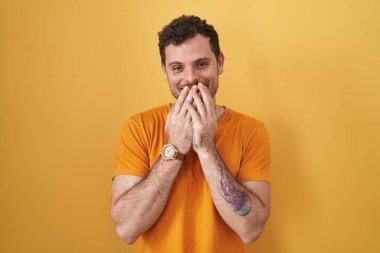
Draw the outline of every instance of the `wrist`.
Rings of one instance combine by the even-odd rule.
[[[174,160],[178,160],[182,162],[185,158],[185,154],[180,151],[177,147],[169,142],[163,146],[161,153],[162,157],[167,161]]]
[[[206,159],[210,157],[215,156],[217,153],[216,147],[214,146],[210,146],[212,147],[203,148],[199,148],[195,150],[198,155],[199,158],[202,159]]]

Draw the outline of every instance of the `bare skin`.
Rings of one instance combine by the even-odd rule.
[[[235,178],[231,175],[227,167],[218,153],[215,146],[215,138],[217,122],[217,108],[214,101],[211,96],[209,90],[201,83],[199,83],[200,97],[194,89],[189,92],[193,96],[196,107],[196,111],[190,103],[184,102],[191,116],[194,133],[193,134],[193,150],[197,153],[201,163],[202,169],[209,186],[214,203],[218,211],[224,220],[241,238],[246,243],[250,243],[256,240],[261,234],[269,214],[269,206],[268,195],[260,197],[259,195],[249,189],[251,185],[247,182],[246,186],[237,182]]]
[[[168,115],[165,129],[169,143],[173,144],[181,153],[186,154],[192,147],[197,153],[215,205],[222,218],[240,237],[246,243],[250,243],[257,239],[262,231],[269,214],[270,202],[270,185],[265,182],[252,181],[240,183],[232,176],[215,148],[215,137],[217,120],[223,113],[223,108],[215,104],[215,97],[218,87],[218,77],[223,71],[224,57],[222,53],[217,60],[211,49],[208,38],[198,34],[178,45],[169,44],[165,49],[166,61],[162,68],[173,96],[178,99]],[[139,177],[124,175],[115,176],[112,193],[111,214],[120,238],[128,243],[132,243],[143,233],[153,225],[160,215],[167,201],[173,184],[182,164],[180,161],[166,161],[159,158],[147,177],[143,179]]]
[[[169,196],[172,186],[182,165],[182,161],[176,160],[166,161],[160,157],[155,164],[147,177],[143,179],[138,177],[124,175],[115,177],[113,187],[111,209],[111,214],[118,234],[120,238],[131,245],[137,238],[154,224],[162,212]],[[190,121],[190,116],[187,112],[187,109],[183,105],[186,98],[188,103],[192,103],[192,97],[188,95],[190,89],[186,86],[182,91],[178,99],[167,116],[166,127],[168,142],[173,144],[183,154],[187,154],[192,146],[191,138],[192,134],[192,127]]]
[[[222,218],[241,238],[246,243],[250,243],[256,240],[261,234],[269,214],[269,203],[270,195],[265,182],[249,182],[241,184],[232,176],[216,149],[214,141],[217,121],[223,112],[222,108],[216,106],[207,89],[201,83],[190,90],[187,87],[183,89],[179,98],[168,115],[166,129],[169,142],[174,144],[185,155],[192,147],[197,153],[215,205]],[[119,237],[129,244],[134,243],[137,238],[154,224],[161,214],[170,194],[171,188],[183,162],[177,160],[168,162],[160,157],[148,176],[144,179],[138,177],[126,176],[129,183],[124,184],[124,189],[116,181],[114,185],[111,212]],[[124,180],[120,176],[114,180]],[[200,96],[197,91],[199,88]]]

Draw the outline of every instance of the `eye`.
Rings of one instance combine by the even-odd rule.
[[[182,70],[182,66],[178,65],[174,65],[172,68],[172,71],[175,72],[180,72]]]
[[[197,64],[197,67],[202,68],[204,68],[208,66],[210,64],[208,62],[204,61],[200,62]]]

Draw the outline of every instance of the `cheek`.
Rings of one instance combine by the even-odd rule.
[[[173,86],[179,87],[177,86],[179,85],[181,78],[178,76],[170,75],[169,77],[168,75],[168,82]]]
[[[180,91],[178,87],[179,87],[179,83],[178,80],[174,79],[170,77],[168,77],[167,82],[168,80],[169,87],[173,96],[177,99],[180,93]]]

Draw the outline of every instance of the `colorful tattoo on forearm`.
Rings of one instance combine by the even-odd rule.
[[[220,184],[218,188],[221,195],[232,207],[235,213],[236,213],[241,216],[245,216],[249,214],[252,208],[251,201],[248,195],[244,190],[240,190],[234,183],[232,179],[229,176],[223,169],[224,168],[219,168],[220,174],[221,175]]]

